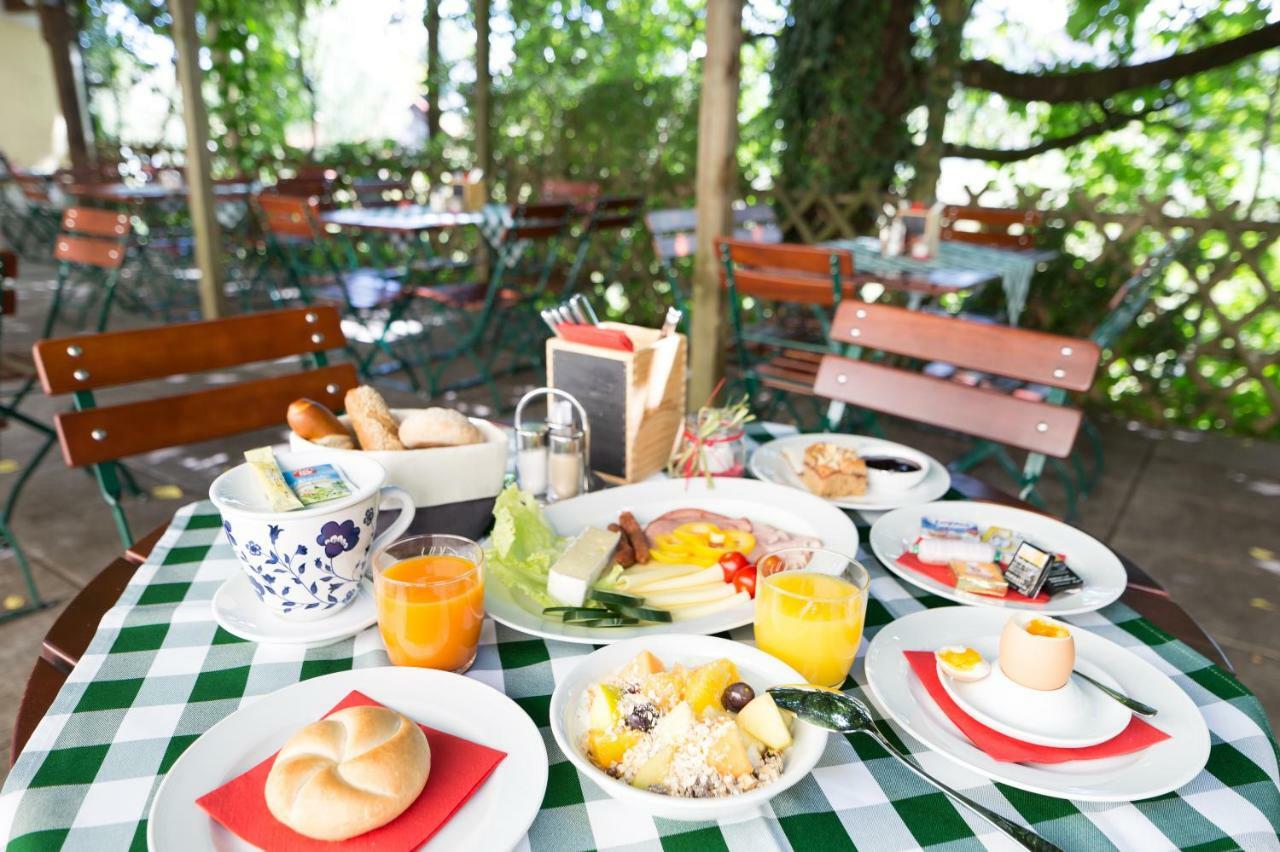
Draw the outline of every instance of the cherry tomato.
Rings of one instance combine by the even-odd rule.
[[[735,573],[732,581],[735,591],[741,592],[744,591],[748,593],[750,597],[754,598],[756,589],[757,573],[756,565],[746,565]]]
[[[728,552],[721,556],[719,560],[719,564],[722,569],[724,577],[724,581],[728,583],[732,582],[735,574],[742,568],[748,564],[746,557],[741,552]]]

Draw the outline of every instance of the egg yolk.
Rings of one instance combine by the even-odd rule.
[[[963,671],[973,669],[983,662],[981,654],[973,648],[966,648],[960,651],[952,650],[943,650],[936,654],[943,664],[956,670]]]
[[[1033,618],[1026,623],[1025,629],[1029,634],[1042,637],[1053,638],[1063,638],[1069,635],[1068,629],[1060,625],[1054,624],[1037,618]]]

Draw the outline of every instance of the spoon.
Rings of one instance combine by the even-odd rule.
[[[860,701],[840,691],[809,685],[773,687],[767,690],[777,705],[793,712],[806,722],[841,733],[861,733],[869,736],[916,774],[936,787],[955,802],[968,808],[1025,848],[1037,852],[1063,852],[1060,848],[1031,831],[1005,818],[954,790],[929,774],[910,757],[893,746],[877,728],[867,707]]]
[[[1135,713],[1140,715],[1153,717],[1158,714],[1158,710],[1105,685],[1093,678],[1077,670],[1073,670],[1072,674],[1084,680]]]

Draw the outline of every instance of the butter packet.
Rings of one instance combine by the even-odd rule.
[[[989,596],[1002,597],[1007,593],[1008,585],[999,566],[989,562],[970,562],[959,560],[954,560],[949,563],[955,579],[955,588],[960,591]]]
[[[345,497],[353,493],[350,485],[337,468],[330,464],[320,464],[283,472],[283,478],[304,506],[309,506]]]
[[[303,508],[304,505],[293,492],[285,481],[273,452],[269,446],[245,451],[244,458],[254,472],[262,491],[268,502],[271,510],[277,512],[291,511]]]

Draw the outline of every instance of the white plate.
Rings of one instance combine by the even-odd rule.
[[[1046,515],[992,503],[960,501],[943,501],[926,505],[906,507],[888,513],[874,523],[870,532],[869,543],[878,560],[901,579],[924,590],[958,603],[1009,610],[1027,610],[1055,617],[1090,612],[1106,606],[1118,599],[1125,590],[1127,577],[1123,564],[1110,549],[1084,532]],[[962,592],[919,573],[899,566],[895,560],[904,550],[905,543],[917,538],[921,518],[926,517],[972,522],[980,528],[998,526],[1022,533],[1039,546],[1066,556],[1068,566],[1084,580],[1082,588],[1056,595],[1043,605],[1013,598],[996,598]]]
[[[229,633],[246,640],[263,644],[297,645],[309,648],[323,647],[354,635],[376,623],[377,615],[372,586],[368,579],[364,580],[354,601],[326,619],[304,622],[287,621],[278,617],[258,599],[243,570],[237,571],[217,589],[211,604],[216,622]]]
[[[977,748],[942,714],[913,673],[902,651],[934,649],[940,643],[973,645],[1000,632],[1008,616],[996,610],[967,607],[944,607],[906,615],[881,628],[869,645],[864,665],[871,698],[883,714],[916,738],[945,757],[984,776],[1031,792],[1078,801],[1132,801],[1160,795],[1179,788],[1196,777],[1208,761],[1210,742],[1206,722],[1192,700],[1166,675],[1128,650],[1077,627],[1073,632],[1079,653],[1111,674],[1124,692],[1155,707],[1159,715],[1150,721],[1171,738],[1131,755],[1056,764],[1021,764],[996,761]]]
[[[856,557],[859,535],[852,521],[839,509],[818,498],[782,486],[747,479],[719,478],[710,489],[704,480],[664,479],[611,488],[552,504],[545,509],[546,518],[561,536],[575,535],[588,526],[607,527],[624,511],[631,511],[642,526],[666,512],[681,508],[696,508],[728,516],[739,517],[775,526],[794,534],[820,538],[825,548]],[[514,598],[507,587],[495,579],[485,584],[485,610],[493,619],[509,627],[539,637],[585,644],[607,644],[641,636],[675,633],[710,635],[750,624],[755,614],[752,601],[702,618],[679,622],[614,628],[593,628],[563,624],[527,610]]]
[[[892,455],[906,450],[913,456],[922,456],[928,460],[929,468],[923,480],[913,487],[898,491],[879,491],[870,487],[866,495],[835,498],[818,498],[837,506],[853,510],[880,511],[937,500],[947,493],[952,481],[945,466],[932,457],[904,445],[872,437],[831,433],[825,434],[801,434],[776,439],[760,446],[753,452],[748,465],[751,475],[757,479],[796,488],[810,494],[788,459],[798,468],[805,449],[809,444],[822,441],[853,449],[861,455]]]
[[[509,698],[482,683],[460,675],[427,669],[384,667],[340,672],[296,683],[253,701],[210,728],[182,754],[167,774],[153,798],[148,825],[148,846],[155,851],[246,850],[251,847],[210,818],[195,800],[251,768],[282,747],[297,729],[322,716],[354,689],[420,723],[508,753],[486,781],[422,849],[511,849],[522,839],[539,810],[547,782],[548,761],[542,737],[530,717]]]
[[[678,663],[689,667],[724,657],[734,662],[742,678],[760,695],[769,687],[803,682],[803,677],[787,664],[749,645],[715,637],[671,634],[616,643],[582,658],[566,678],[556,685],[550,705],[550,724],[557,744],[576,768],[612,797],[655,816],[678,820],[713,820],[751,812],[808,775],[820,759],[828,738],[826,730],[798,722],[792,725],[793,745],[783,753],[784,771],[777,781],[737,796],[699,799],[675,797],[638,789],[601,771],[582,753],[579,744],[585,730],[581,698],[588,687],[620,669],[641,651],[650,651],[668,666]]]
[[[991,673],[981,680],[967,683],[950,678],[938,667],[940,681],[946,691],[969,716],[997,731],[1029,743],[1066,748],[1081,748],[1107,741],[1120,733],[1129,723],[1132,713],[1116,701],[1083,680],[1073,677],[1061,689],[1046,691],[1031,689],[1014,682],[1005,675],[998,662],[998,636],[992,636],[971,645],[991,663]],[[1119,685],[1104,669],[1077,653],[1075,668],[1114,689],[1123,691]]]

